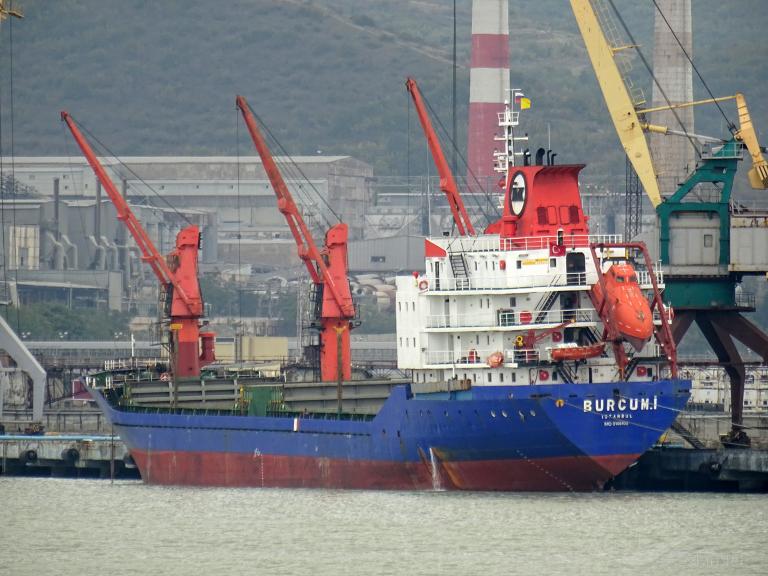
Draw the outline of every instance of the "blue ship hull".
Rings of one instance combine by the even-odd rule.
[[[186,485],[316,487],[374,489],[555,490],[594,490],[630,465],[668,429],[689,398],[690,381],[664,380],[653,382],[476,387],[468,391],[413,395],[409,386],[396,387],[373,420],[359,421],[305,417],[223,416],[124,411],[111,405],[98,391],[94,394],[128,447],[146,483]]]

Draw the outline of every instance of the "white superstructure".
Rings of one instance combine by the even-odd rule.
[[[615,359],[608,345],[601,357],[575,362],[552,362],[550,353],[554,348],[584,346],[600,342],[604,326],[587,293],[599,279],[588,244],[618,241],[615,237],[570,237],[554,248],[558,238],[544,237],[500,239],[498,235],[427,238],[426,273],[397,278],[397,332],[398,368],[411,370],[415,384],[430,384],[448,389],[478,385],[526,385],[538,383],[607,381],[618,379]],[[634,358],[632,380],[650,380],[656,378],[661,364],[658,348],[652,340]],[[623,251],[607,248],[601,254],[604,272]],[[652,289],[648,271],[638,270],[638,282],[643,290]],[[662,282],[661,270],[656,269],[657,279]]]

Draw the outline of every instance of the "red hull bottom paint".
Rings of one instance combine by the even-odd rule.
[[[588,491],[602,488],[604,483],[638,459],[639,454],[607,456],[592,458],[585,456],[535,459],[441,462],[439,456],[433,464],[428,461],[412,462],[352,461],[339,459],[254,455],[235,453],[172,452],[142,452],[133,450],[132,455],[140,470],[143,480],[149,484],[207,486],[414,490],[419,489],[530,491]]]

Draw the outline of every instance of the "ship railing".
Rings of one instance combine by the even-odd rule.
[[[661,324],[661,315],[658,309],[654,306],[652,313],[652,319],[655,324]],[[671,306],[664,305],[667,315],[668,321],[671,322],[673,318],[673,314]]]
[[[648,270],[637,270],[636,272],[638,280],[638,284],[643,288],[648,289],[652,288],[652,284],[651,277]],[[653,272],[656,278],[657,284],[660,286],[664,284],[664,278],[662,266],[660,261],[654,262],[654,268]]]
[[[754,292],[744,291],[737,289],[734,300],[737,307],[754,309],[756,306],[756,297]]]
[[[546,273],[526,275],[511,275],[471,276],[467,278],[436,278],[432,275],[427,275],[428,285],[425,291],[459,291],[515,289],[522,288],[544,288],[556,286],[587,286],[590,278],[587,272],[570,272],[563,274],[556,274]],[[592,273],[592,279],[596,282],[596,275]]]
[[[542,312],[508,309],[499,309],[494,313],[490,312],[483,314],[446,314],[428,315],[426,319],[426,328],[431,329],[454,328],[463,328],[524,327],[528,328],[536,325],[551,324],[560,324],[566,322],[596,322],[595,308],[580,308],[578,309],[552,310]]]
[[[138,369],[153,369],[158,365],[159,359],[157,358],[143,358],[129,357],[131,358],[110,359],[104,361],[104,370],[107,371],[127,370]]]
[[[457,365],[479,367],[488,367],[487,358],[493,353],[499,351],[498,349],[470,348],[464,351],[444,350],[430,350],[424,353],[424,363],[430,365]]]
[[[504,364],[517,363],[536,363],[540,361],[541,355],[540,350],[529,348],[518,348],[501,350],[497,348],[469,348],[464,351],[436,350],[425,351],[423,360],[426,365],[449,365],[466,367],[489,368],[488,359],[491,354],[502,353]]]
[[[614,234],[605,235],[569,234],[559,238],[555,235],[503,238],[497,235],[482,235],[468,237],[464,236],[443,238],[430,238],[431,242],[443,248],[450,253],[479,252],[501,252],[520,251],[540,249],[549,249],[550,246],[560,244],[568,248],[586,247],[594,243],[615,243],[623,241],[623,236]]]
[[[506,349],[504,352],[505,363],[513,362],[519,364],[539,363],[541,356],[539,349],[527,348],[515,348],[513,349]]]

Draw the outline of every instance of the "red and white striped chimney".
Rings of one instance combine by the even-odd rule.
[[[505,98],[508,98],[510,56],[509,43],[508,0],[473,0],[472,15],[472,45],[470,79],[470,96],[467,157],[469,170],[467,177],[471,190],[476,187],[474,177],[484,186],[497,180],[499,176],[493,171],[494,163],[493,152],[500,144],[493,139],[499,130],[497,113],[503,112]]]

